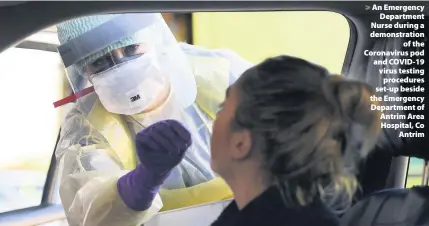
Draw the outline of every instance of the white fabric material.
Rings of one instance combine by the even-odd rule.
[[[68,220],[69,226],[115,226],[119,225],[128,226],[135,226],[143,224],[153,217],[162,207],[161,197],[157,194],[151,206],[148,210],[139,212],[129,209],[121,199],[117,190],[117,180],[129,171],[122,170],[117,161],[109,156],[104,149],[83,150],[77,145],[68,149],[61,157],[59,166],[62,171],[60,189],[60,197]],[[103,160],[102,162],[98,161],[93,161],[94,159]]]

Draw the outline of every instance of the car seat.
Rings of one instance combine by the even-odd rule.
[[[361,199],[344,214],[341,219],[341,226],[418,226],[429,225],[429,186],[417,186],[410,188],[396,188],[379,191],[371,194]],[[421,150],[420,154],[416,155],[409,155],[409,157],[416,157],[426,159],[426,164],[429,159],[429,151],[425,147],[423,140],[413,142],[408,145],[404,146],[404,150],[407,149]],[[428,169],[428,165],[426,165],[426,172]]]

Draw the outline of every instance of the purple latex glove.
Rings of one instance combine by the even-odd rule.
[[[164,120],[156,123],[139,132],[136,137],[136,151],[141,163],[134,170],[123,176],[119,179],[117,185],[119,194],[126,205],[130,208],[137,211],[142,211],[148,209],[160,187],[168,176],[173,168],[180,163],[183,158],[186,151],[192,143],[191,134],[183,126],[180,122],[173,120]]]

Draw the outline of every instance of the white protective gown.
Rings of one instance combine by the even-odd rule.
[[[145,211],[135,211],[127,207],[120,198],[117,189],[117,179],[131,170],[137,159],[133,150],[118,150],[128,147],[122,143],[124,132],[127,128],[131,138],[143,128],[156,121],[169,118],[179,119],[189,129],[193,136],[193,144],[188,150],[184,159],[172,172],[161,188],[168,190],[173,189],[188,188],[212,180],[216,177],[210,167],[210,146],[211,124],[215,108],[224,98],[225,89],[239,77],[242,73],[253,65],[229,50],[208,50],[198,47],[182,43],[181,48],[188,57],[194,71],[199,93],[204,93],[208,95],[197,95],[196,103],[186,109],[178,109],[177,105],[168,100],[163,109],[158,110],[160,114],[127,116],[108,114],[95,115],[95,112],[104,112],[96,94],[92,93],[78,100],[67,116],[61,130],[61,137],[55,153],[59,163],[61,180],[60,187],[60,195],[70,226],[131,226],[140,225],[152,218],[163,206],[163,201],[158,193],[150,208]],[[121,128],[121,120],[124,124],[125,128]],[[101,120],[106,125],[99,125]],[[132,153],[128,157],[125,153]],[[115,138],[109,140],[109,136]]]

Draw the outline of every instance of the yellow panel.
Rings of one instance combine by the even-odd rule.
[[[204,46],[210,48],[228,48],[235,51],[245,58],[252,62],[257,63],[269,57],[284,54],[300,57],[324,66],[333,73],[340,73],[341,71],[349,40],[350,32],[349,25],[345,17],[339,14],[331,12],[311,11],[293,11],[288,12],[225,12],[193,13],[193,38],[194,44]]]

